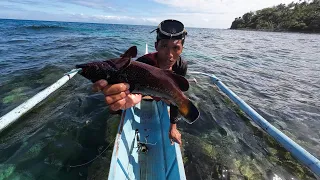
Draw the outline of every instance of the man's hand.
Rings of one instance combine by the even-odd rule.
[[[181,136],[180,132],[177,129],[177,128],[176,124],[170,124],[169,134],[170,142],[171,140],[171,145],[175,144],[173,143],[175,142],[179,144],[180,146],[182,145]]]
[[[97,92],[102,91],[102,92],[105,96],[105,100],[108,105],[109,105],[110,110],[115,111],[117,111],[121,109],[126,109],[131,107],[137,104],[141,101],[143,95],[139,94],[131,94],[129,90],[130,86],[126,83],[123,83],[108,85],[107,81],[103,80],[100,80],[96,82],[92,85],[93,91]]]

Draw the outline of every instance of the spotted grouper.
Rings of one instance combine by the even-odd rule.
[[[200,113],[193,103],[185,96],[183,92],[189,90],[189,84],[188,80],[181,76],[174,73],[170,70],[164,70],[144,63],[131,60],[132,57],[136,57],[137,53],[137,46],[132,46],[119,58],[96,62],[92,62],[84,64],[76,65],[77,68],[82,68],[80,74],[94,83],[95,82],[101,79],[105,79],[109,84],[124,83],[128,83],[130,86],[129,92],[169,99],[174,105],[178,107],[180,113],[189,124],[191,124],[197,120]]]

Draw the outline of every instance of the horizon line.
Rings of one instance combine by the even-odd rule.
[[[75,23],[79,23],[96,24],[102,24],[119,25],[124,25],[141,26],[146,26],[155,27],[158,25],[153,25],[137,24],[130,24],[114,23],[98,22],[92,22],[76,21],[66,21],[60,20],[62,21],[52,20],[47,20],[31,19],[22,19],[6,18],[1,18],[0,16],[0,20],[17,20],[32,21],[36,21],[53,22],[58,22]],[[216,28],[200,27],[184,27],[186,28],[203,29],[210,29],[223,30],[227,30],[231,28]]]

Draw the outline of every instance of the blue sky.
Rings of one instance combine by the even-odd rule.
[[[266,1],[256,0],[0,0],[0,18],[19,19],[46,20],[60,21],[81,22],[116,23],[125,24],[156,25],[165,19],[176,19],[182,21],[188,27],[223,28],[229,28],[235,17],[242,16],[244,13],[283,3],[288,4],[293,0],[270,0]]]

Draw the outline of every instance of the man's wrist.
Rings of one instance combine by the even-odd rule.
[[[170,123],[170,129],[177,129],[177,124],[173,123]]]
[[[172,124],[176,124],[178,121],[178,117],[174,117],[170,117],[170,123]],[[171,116],[171,114],[169,115]]]

